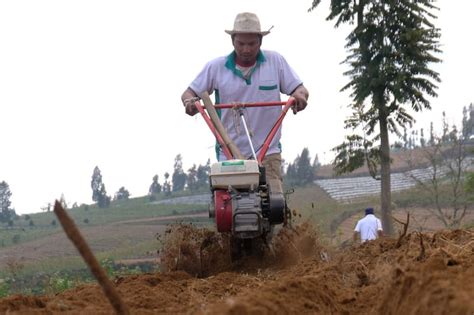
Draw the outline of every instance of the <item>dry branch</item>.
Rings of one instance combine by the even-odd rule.
[[[410,217],[410,213],[408,211],[407,214],[407,218],[406,223],[399,220],[392,216],[392,219],[396,221],[398,223],[403,225],[403,231],[400,235],[397,242],[396,247],[397,248],[399,248],[404,237],[406,236],[409,224]]]
[[[124,315],[129,315],[129,309],[123,301],[112,283],[108,278],[103,268],[102,268],[92,252],[90,248],[73,221],[66,212],[59,201],[55,201],[54,211],[60,222],[67,236],[75,246],[83,258],[92,273],[99,283],[104,293],[117,314]]]
[[[425,249],[423,239],[423,234],[419,232],[418,231],[418,235],[420,240],[420,253],[418,257],[415,259],[419,261],[424,259],[425,257]]]

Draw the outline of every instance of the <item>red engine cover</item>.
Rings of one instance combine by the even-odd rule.
[[[215,219],[218,232],[231,232],[232,228],[232,202],[230,194],[225,190],[214,190],[215,214]]]

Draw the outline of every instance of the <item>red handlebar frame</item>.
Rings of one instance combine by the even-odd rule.
[[[280,106],[284,106],[278,118],[267,136],[259,153],[257,157],[257,160],[260,166],[273,139],[289,109],[289,108],[293,106],[295,102],[295,98],[291,97],[285,102],[270,102],[250,103],[228,104],[217,104],[213,106],[217,109],[227,109],[234,108],[257,107]],[[234,158],[230,150],[224,141],[219,133],[214,126],[209,116],[205,110],[205,106],[201,105],[200,101],[196,101],[195,105],[216,138],[222,149],[224,154],[228,160]]]

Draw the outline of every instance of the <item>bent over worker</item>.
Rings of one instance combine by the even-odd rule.
[[[280,101],[280,93],[293,96],[297,102],[293,107],[294,113],[305,109],[307,105],[308,93],[301,80],[282,55],[274,51],[261,50],[262,39],[271,31],[261,31],[260,22],[256,14],[245,12],[236,16],[233,29],[224,31],[230,35],[234,49],[229,55],[216,58],[207,63],[202,70],[183,93],[181,98],[187,114],[192,116],[198,112],[195,102],[199,96],[206,92],[210,95],[214,92],[216,104],[267,102],[275,102]],[[249,129],[251,140],[257,155],[281,111],[281,107],[256,107],[245,109],[243,113]],[[263,164],[266,170],[267,181],[272,191],[282,193],[281,162],[281,125],[263,160]],[[236,145],[245,158],[251,158],[252,154],[250,145],[246,136],[245,131],[233,109],[222,109],[220,115],[221,120],[230,138]],[[221,149],[217,148],[218,161],[226,159]]]
[[[381,221],[374,214],[374,208],[365,208],[365,217],[358,221],[354,230],[353,238],[355,243],[360,235],[360,240],[362,243],[369,240],[373,240],[379,237],[383,236],[383,231]]]

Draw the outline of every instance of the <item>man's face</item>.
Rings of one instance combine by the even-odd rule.
[[[238,63],[245,66],[245,65],[252,66],[256,61],[257,56],[260,49],[261,43],[261,37],[257,34],[236,34],[233,40],[233,44],[236,54]]]

